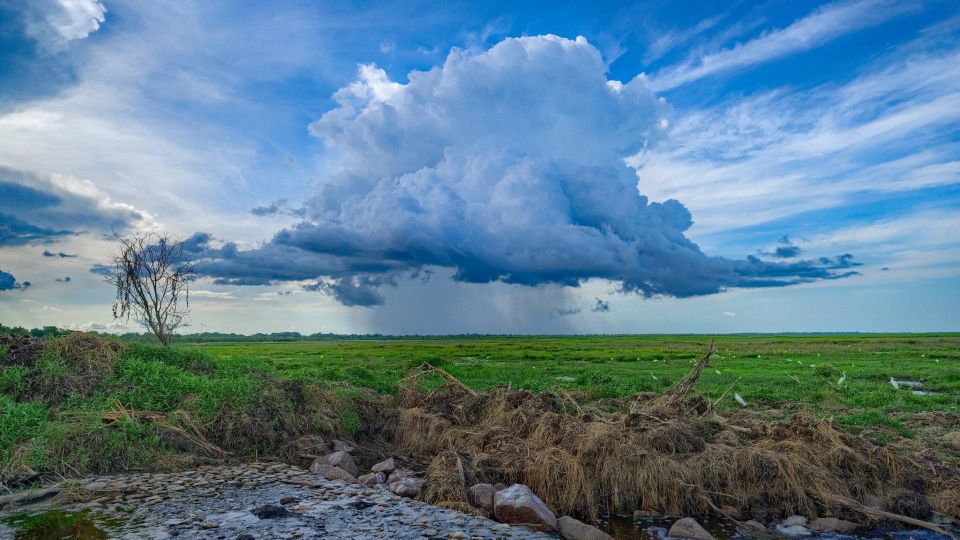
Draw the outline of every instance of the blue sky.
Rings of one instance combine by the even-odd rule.
[[[0,323],[124,330],[110,315],[111,289],[94,270],[111,256],[110,231],[165,231],[188,240],[202,278],[193,284],[191,330],[422,333],[496,332],[515,333],[629,332],[932,331],[960,330],[960,80],[960,6],[950,1],[725,2],[439,3],[212,2],[0,1]]]

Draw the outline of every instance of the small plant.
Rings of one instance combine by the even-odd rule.
[[[819,377],[826,378],[833,378],[840,375],[839,370],[832,364],[827,363],[825,364],[818,364],[813,370],[815,375]]]

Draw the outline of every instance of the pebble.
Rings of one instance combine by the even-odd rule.
[[[484,539],[502,538],[525,539],[547,539],[549,535],[503,524],[485,518],[470,516],[399,496],[380,488],[346,484],[281,463],[254,463],[240,466],[206,466],[179,473],[118,475],[85,479],[84,486],[96,495],[97,506],[90,503],[59,504],[56,509],[70,513],[96,508],[98,519],[96,526],[110,538],[137,539],[180,539],[267,540],[296,538],[365,539],[411,538]],[[37,513],[47,506],[0,512],[0,523],[20,512]],[[252,511],[256,509],[270,518],[260,520]],[[309,485],[287,483],[292,478]]]

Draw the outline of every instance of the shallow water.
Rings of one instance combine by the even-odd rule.
[[[666,538],[669,528],[677,518],[648,518],[636,521],[627,516],[606,516],[594,524],[618,540],[662,540]],[[822,540],[861,540],[872,539],[895,540],[949,540],[948,537],[924,529],[910,530],[878,529],[855,535],[847,535],[828,533],[816,533],[811,531],[811,535],[797,538],[806,538]],[[736,524],[732,521],[706,517],[708,518],[696,518],[698,522],[716,538],[720,539],[737,538],[748,538],[736,531]]]
[[[47,512],[17,515],[3,520],[4,525],[14,530],[13,540],[47,540],[51,539],[78,540],[100,540],[108,538],[107,530],[113,526],[121,524],[122,520],[115,517],[108,517],[93,513],[89,511],[69,512],[57,510],[45,511]]]

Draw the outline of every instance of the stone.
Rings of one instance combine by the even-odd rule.
[[[494,495],[497,490],[492,484],[486,483],[479,483],[469,487],[469,496],[471,504],[476,507],[482,509],[491,514],[494,512]]]
[[[720,510],[735,520],[741,518],[741,513],[739,509],[730,505],[722,505]]]
[[[356,477],[338,467],[332,466],[322,461],[322,458],[318,458],[311,466],[310,471],[330,480],[340,480],[349,483],[357,483],[358,481]]]
[[[528,525],[539,531],[549,532],[557,529],[557,520],[554,514],[541,499],[536,496],[527,486],[520,484],[515,484],[507,488],[496,492],[494,496],[494,514],[497,520],[506,523]]]
[[[859,524],[836,518],[817,518],[810,523],[810,527],[815,530],[839,533],[844,534],[852,532],[858,528]]]
[[[218,528],[221,525],[217,522],[216,522],[210,521],[212,522],[204,522],[200,524],[200,528],[205,530],[214,529]]]
[[[357,478],[359,482],[371,487],[381,486],[385,484],[387,480],[387,476],[382,472],[375,472],[363,475],[362,475]]]
[[[359,470],[348,452],[341,450],[329,454],[325,457],[326,463],[332,466],[337,467],[345,471],[354,477],[359,476]]]
[[[250,512],[258,518],[261,519],[267,519],[284,518],[293,516],[292,512],[281,506],[267,504],[254,508]]]
[[[396,469],[394,457],[391,457],[374,465],[371,469],[372,472],[378,473],[383,473],[386,475],[390,474]]]
[[[689,517],[685,517],[674,522],[670,528],[668,534],[670,537],[697,540],[714,540],[714,537],[707,531],[694,519]]]
[[[279,503],[282,505],[288,505],[299,502],[299,500],[297,497],[289,496],[285,496],[280,498]]]
[[[776,527],[776,531],[787,537],[802,537],[809,536],[813,533],[808,528],[802,525],[794,524],[796,525],[785,525],[781,524]]]
[[[660,513],[652,510],[638,510],[640,509],[634,511],[633,516],[633,520],[639,520],[655,518],[660,518],[664,516]]]
[[[343,441],[337,440],[333,440],[332,444],[334,452],[344,452],[348,453],[353,452],[355,448],[351,445]]]
[[[808,520],[804,516],[796,515],[792,515],[783,520],[782,525],[786,527],[795,526],[797,525],[804,526],[807,524]]]
[[[613,540],[612,536],[605,533],[599,529],[568,516],[563,516],[557,520],[560,534],[566,540]]]
[[[754,520],[747,520],[749,521],[739,523],[736,528],[739,533],[749,538],[764,539],[770,538],[771,536],[766,527],[762,524]]]
[[[394,478],[392,474],[388,480],[387,487],[391,492],[404,497],[413,498],[420,494],[423,484],[423,479],[412,477],[400,477]]]
[[[237,536],[235,540],[255,540],[254,536],[253,536],[249,534],[241,534]]]

